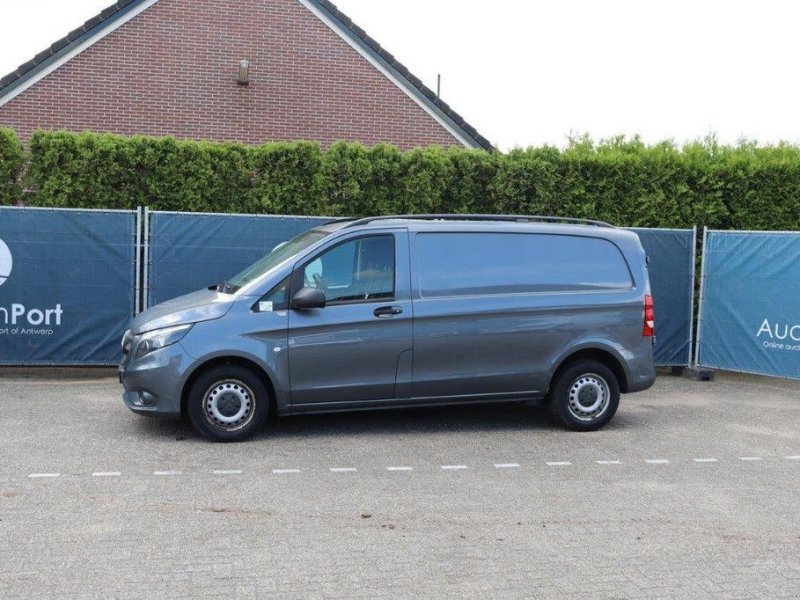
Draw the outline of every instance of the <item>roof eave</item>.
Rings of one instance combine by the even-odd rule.
[[[48,48],[4,77],[0,79],[0,106],[4,105],[70,58],[92,44],[91,40],[97,36],[103,37],[158,0],[120,0],[54,43]]]

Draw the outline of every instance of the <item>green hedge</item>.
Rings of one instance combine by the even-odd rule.
[[[7,204],[15,204],[20,200],[22,192],[20,184],[20,178],[22,174],[25,162],[25,155],[23,147],[13,130],[0,127],[0,205]]]
[[[369,148],[353,143],[336,143],[324,153],[315,142],[271,143],[258,147],[146,137],[126,137],[87,133],[37,132],[30,141],[26,203],[39,206],[130,208],[143,205],[162,210],[296,214],[351,215],[424,212],[529,213],[595,218],[626,226],[669,227],[708,226],[718,228],[765,229],[800,229],[800,147],[785,144],[763,147],[748,143],[729,148],[709,139],[679,147],[669,142],[648,146],[637,139],[616,138],[596,144],[585,138],[572,141],[566,149],[547,147],[514,150],[506,154],[475,150],[428,148],[403,152],[385,143]],[[19,151],[7,152],[19,144],[5,133],[0,151],[13,157],[0,160],[0,186],[6,198],[15,198],[20,162]]]

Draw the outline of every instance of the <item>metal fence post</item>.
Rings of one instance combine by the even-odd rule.
[[[142,207],[137,207],[136,215],[135,257],[135,288],[134,311],[134,315],[138,315],[141,310],[141,253],[142,219]]]
[[[149,302],[148,296],[149,294],[149,277],[150,265],[149,258],[150,232],[149,221],[150,223],[149,207],[145,206],[144,209],[144,237],[143,260],[143,282],[142,305],[143,310],[148,308]]]
[[[697,237],[697,225],[692,227],[692,243],[691,266],[690,308],[689,337],[689,363],[694,355],[694,335],[695,329],[694,325],[695,309],[694,303],[695,299],[696,273],[696,259]]]
[[[701,344],[701,340],[703,311],[703,303],[706,274],[705,270],[706,266],[707,241],[708,235],[708,229],[704,225],[703,234],[703,239],[701,249],[701,266],[700,287],[698,299],[698,307],[697,330],[694,359],[694,367],[699,367],[699,353]]]

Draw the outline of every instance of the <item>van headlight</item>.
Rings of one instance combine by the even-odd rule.
[[[123,355],[127,355],[130,352],[133,339],[132,330],[128,329],[124,334],[121,343],[122,351]]]
[[[180,341],[188,332],[192,328],[193,324],[188,324],[154,330],[141,335],[134,358],[141,358],[158,349],[166,347]]]

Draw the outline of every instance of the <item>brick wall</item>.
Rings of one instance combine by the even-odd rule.
[[[297,0],[161,0],[0,108],[0,124],[14,128],[25,141],[37,129],[89,130],[125,134],[171,135],[181,138],[232,140],[252,144],[278,140],[318,140],[325,146],[337,140],[358,141],[370,145],[384,140],[404,148],[435,144],[447,146],[459,145],[456,139]],[[235,80],[240,59],[251,61],[251,85],[239,86]]]

